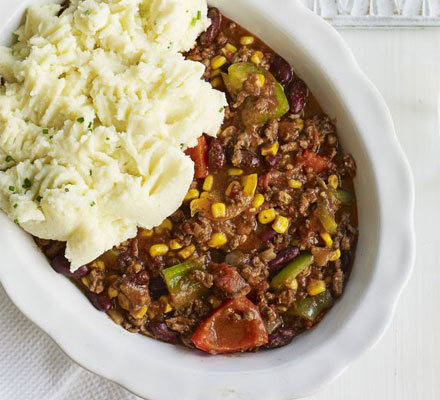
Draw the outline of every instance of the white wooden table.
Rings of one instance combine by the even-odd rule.
[[[417,240],[417,255],[415,269],[408,285],[401,298],[394,321],[386,334],[377,346],[352,365],[342,376],[322,392],[309,399],[316,400],[440,400],[440,174],[440,131],[438,121],[438,98],[440,87],[440,30],[401,30],[340,30],[363,69],[383,94],[391,110],[396,126],[397,134],[412,167],[416,186],[416,207],[415,216]]]
[[[342,34],[352,49],[363,69],[384,95],[394,117],[398,136],[410,161],[415,176],[417,197],[416,202],[417,258],[415,271],[400,301],[395,319],[387,333],[378,345],[352,365],[343,376],[309,400],[440,400],[440,394],[440,234],[440,142],[437,110],[440,85],[440,30],[401,30],[341,30]],[[110,400],[134,400],[135,398],[118,387],[76,367],[68,361],[49,339],[30,323],[12,306],[3,294],[3,312],[9,312],[9,324],[0,325],[0,350],[4,341],[16,345],[14,352],[0,355],[0,400],[4,399],[1,388],[11,375],[11,370],[2,369],[2,365],[14,366],[13,379],[20,383],[10,393],[7,400]],[[45,349],[49,356],[32,362],[34,349],[26,345],[26,335],[31,335],[33,345],[40,349]],[[75,379],[82,384],[68,386]],[[49,388],[56,388],[56,395],[48,392]],[[78,390],[86,384],[86,391]],[[62,366],[58,374],[57,366]]]

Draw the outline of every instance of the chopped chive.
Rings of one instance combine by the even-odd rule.
[[[27,189],[31,187],[32,186],[32,182],[27,178],[26,177],[22,186],[23,188]]]
[[[13,207],[13,208],[17,208],[18,206],[18,204],[14,204]]]
[[[193,17],[191,22],[191,26],[195,26],[197,21],[196,17]]]
[[[219,109],[219,113],[222,113],[224,111],[224,107],[222,107]]]
[[[184,147],[184,143],[181,143],[180,146],[180,147],[183,151]]]
[[[5,159],[6,162],[11,162],[12,161],[12,157],[9,155],[7,155]]]
[[[9,191],[14,192],[15,191],[15,187],[13,186],[9,186]]]
[[[65,192],[69,192],[69,189],[67,188],[65,188]]]
[[[46,135],[49,133],[49,130],[47,129],[43,129],[42,132],[45,136]]]
[[[38,196],[36,199],[38,203],[39,202],[40,203],[42,199],[42,196]]]
[[[83,117],[79,117],[77,120],[77,122],[82,124],[83,122],[84,124],[84,118]]]
[[[49,139],[52,140],[53,139],[53,135],[51,135]]]
[[[15,218],[14,221],[14,223],[18,224],[19,222],[17,218]]]
[[[92,176],[92,170],[89,170],[89,175]]]
[[[198,10],[197,15],[197,20],[200,20],[202,15],[201,10]]]
[[[108,137],[106,137],[107,142],[109,140],[111,139]]]
[[[95,200],[94,202],[93,200],[90,204],[91,207],[94,207],[96,204]]]
[[[93,123],[91,120],[88,125],[88,129],[92,129]]]

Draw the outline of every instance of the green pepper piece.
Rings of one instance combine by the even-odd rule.
[[[275,80],[275,97],[276,101],[273,103],[273,107],[271,107],[263,112],[259,113],[256,109],[256,99],[248,97],[245,101],[241,112],[242,118],[245,125],[249,126],[257,124],[263,124],[267,123],[271,119],[277,119],[282,117],[289,109],[289,105],[282,86],[277,82]]]
[[[350,192],[342,189],[338,189],[335,194],[336,198],[342,203],[349,206],[354,204],[355,200],[353,194]]]
[[[272,280],[270,285],[272,289],[279,290],[290,286],[296,277],[303,271],[312,264],[313,260],[313,256],[309,253],[303,253],[287,264]]]
[[[263,69],[256,67],[253,63],[233,63],[228,69],[228,74],[222,73],[223,79],[226,87],[231,96],[235,98],[242,89],[244,83],[251,73],[259,73],[265,75],[266,81],[274,85],[274,97],[270,108],[258,114],[255,107],[256,100],[252,98],[247,98],[242,107],[242,118],[245,125],[265,124],[271,119],[277,119],[282,117],[289,109],[289,104],[282,85],[275,79],[271,73]]]
[[[169,291],[172,302],[177,310],[181,309],[188,305],[194,300],[201,297],[205,294],[207,289],[199,282],[191,280],[189,276],[192,271],[198,269],[204,269],[204,263],[203,259],[190,259],[190,260],[163,270],[162,273],[166,284]]]
[[[327,290],[315,296],[310,296],[303,299],[299,301],[291,308],[287,312],[289,315],[296,316],[313,321],[318,317],[321,312],[325,310],[330,308],[333,304],[333,298],[329,290]]]
[[[326,232],[332,235],[336,234],[338,226],[331,212],[328,204],[326,199],[321,198],[318,202],[317,208],[317,212],[318,218]]]
[[[244,83],[251,73],[258,73],[265,74],[265,70],[260,69],[251,63],[242,62],[233,64],[228,68],[228,74],[222,73],[222,76],[226,87],[229,93],[234,97],[242,90]]]

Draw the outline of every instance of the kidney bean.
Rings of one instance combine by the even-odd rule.
[[[200,41],[203,46],[209,45],[213,43],[219,32],[221,25],[222,19],[222,15],[218,9],[213,7],[209,9],[208,14],[209,19],[211,20],[211,24],[207,30],[200,35]]]
[[[271,62],[270,71],[279,82],[283,84],[286,84],[290,82],[293,76],[292,69],[289,63],[283,58],[277,55],[276,55]]]
[[[103,293],[99,294],[89,292],[87,295],[90,301],[97,310],[105,312],[109,310],[112,306],[112,301],[107,295]]]
[[[254,169],[258,168],[260,164],[260,160],[258,156],[252,151],[247,149],[242,149],[241,152],[241,159],[240,166],[243,168],[250,169]]]
[[[351,256],[350,252],[346,251],[342,251],[340,259],[341,263],[341,268],[344,273],[345,277],[345,279],[347,279],[350,272],[351,262]]]
[[[152,321],[149,325],[149,327],[151,331],[156,338],[165,342],[172,343],[176,343],[179,339],[179,335],[177,332],[173,331],[169,328],[168,327],[165,322],[157,321]]]
[[[282,347],[290,343],[294,337],[295,335],[295,331],[291,328],[281,328],[269,335],[269,340],[265,347],[269,349]]]
[[[73,276],[70,270],[70,263],[64,255],[59,255],[52,259],[50,263],[52,267],[56,272],[68,277],[69,277]]]
[[[277,234],[276,231],[271,228],[267,228],[261,232],[260,236],[259,236],[262,241],[265,242],[272,240],[276,235]]]
[[[148,271],[144,270],[142,270],[135,274],[133,278],[133,282],[137,285],[141,286],[146,285],[149,283],[149,279],[150,279]]]
[[[279,154],[275,155],[277,156],[266,156],[265,160],[267,165],[272,168],[278,167],[277,166],[279,162],[281,158]]]
[[[159,299],[162,295],[166,295],[168,294],[168,290],[164,281],[162,277],[159,275],[160,276],[153,277],[150,279],[149,286],[150,294],[153,300],[155,300]]]
[[[70,270],[70,263],[64,255],[59,255],[52,259],[50,263],[53,269],[58,273],[70,278],[76,278],[78,279],[83,277],[88,274],[90,270],[88,265],[80,266],[76,271],[72,272]]]
[[[279,251],[276,257],[276,258],[269,262],[268,266],[269,266],[270,271],[275,272],[279,270],[283,267],[289,262],[298,256],[300,252],[298,247],[290,247]]]
[[[76,278],[81,278],[85,276],[89,273],[90,269],[89,269],[88,265],[86,265],[79,267],[73,274],[73,276]]]
[[[223,168],[226,162],[226,157],[222,143],[219,139],[211,139],[209,146],[208,155],[208,164],[210,168],[215,169],[219,169]]]
[[[308,88],[305,83],[301,80],[295,80],[290,83],[286,88],[285,92],[290,106],[290,112],[294,114],[299,114],[304,108],[307,102],[309,92]]]
[[[119,254],[117,261],[118,266],[121,268],[127,268],[133,260],[133,258],[129,252],[123,252]]]

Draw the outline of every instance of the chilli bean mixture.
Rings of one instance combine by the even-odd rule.
[[[294,74],[290,65],[249,32],[221,15],[218,9],[212,8],[208,11],[213,25],[200,36],[195,48],[186,55],[191,60],[202,62],[206,67],[205,77],[214,87],[227,93],[229,105],[224,123],[217,138],[200,137],[197,146],[186,151],[195,163],[195,176],[182,206],[159,226],[152,230],[140,229],[136,238],[121,244],[72,274],[65,256],[63,243],[36,239],[54,269],[72,279],[84,292],[97,309],[106,312],[115,323],[132,332],[137,332],[171,343],[178,343],[215,354],[281,347],[289,343],[295,336],[317,324],[342,294],[353,262],[357,236],[357,215],[352,181],[356,171],[355,161],[341,149],[334,122],[322,112],[303,81]]]

